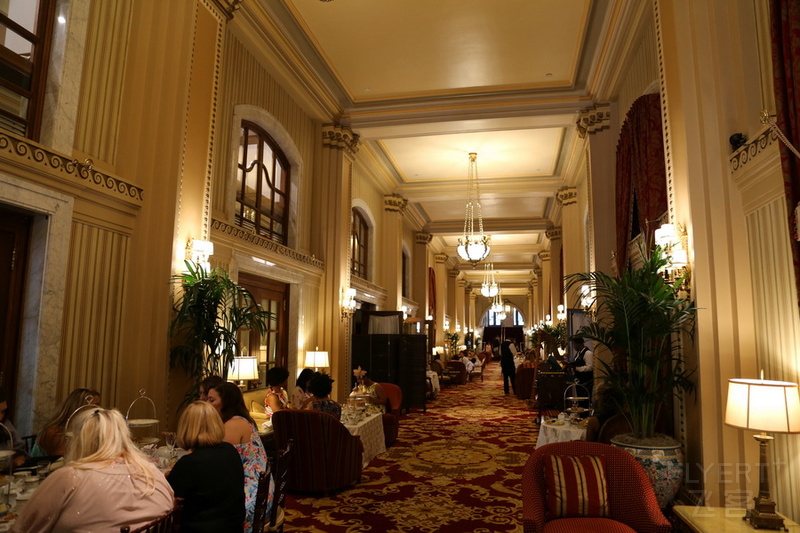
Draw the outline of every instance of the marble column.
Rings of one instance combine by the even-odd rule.
[[[544,307],[543,296],[544,284],[542,280],[543,278],[543,272],[542,268],[537,266],[533,270],[536,277],[530,282],[534,290],[534,297],[535,319],[534,324],[538,324],[544,317]]]
[[[382,228],[382,241],[380,246],[382,271],[382,284],[387,292],[386,305],[388,310],[400,310],[402,306],[402,239],[404,211],[408,203],[406,199],[398,195],[389,195],[384,197],[384,212]]]
[[[344,399],[349,391],[350,365],[349,340],[352,318],[342,318],[342,297],[349,285],[351,260],[351,207],[352,179],[354,158],[359,146],[359,137],[347,128],[337,125],[327,125],[322,128],[322,146],[319,172],[318,197],[320,201],[317,208],[322,210],[318,224],[320,241],[324,255],[325,271],[320,292],[318,324],[320,345],[327,347],[330,353],[331,375],[336,381],[335,397]]]
[[[555,316],[551,305],[551,291],[552,287],[551,278],[551,251],[543,251],[538,254],[542,264],[540,281],[541,305],[541,310],[540,319],[544,320],[546,315]]]
[[[434,270],[436,282],[435,292],[436,298],[436,305],[434,318],[436,333],[436,346],[444,346],[445,341],[444,336],[445,330],[444,325],[446,310],[447,285],[448,281],[446,263],[448,256],[443,253],[437,253],[434,257],[435,263]]]
[[[524,326],[525,331],[529,330],[535,323],[534,316],[534,290],[532,286],[530,286],[526,293],[525,325]]]
[[[587,174],[587,195],[586,202],[589,212],[589,226],[588,233],[585,237],[588,241],[590,251],[589,264],[585,269],[591,271],[597,270],[612,275],[615,268],[611,251],[616,249],[615,192],[615,154],[619,128],[616,103],[603,103],[581,111],[576,127],[580,137],[586,139]]]
[[[467,283],[464,279],[456,279],[455,310],[455,316],[456,324],[460,326],[462,339],[464,339],[468,328],[468,324],[466,318],[465,292]]]
[[[476,331],[480,325],[480,321],[476,314],[477,310],[476,306],[477,296],[470,286],[468,293],[468,302],[469,308],[468,313],[470,329]]]
[[[562,207],[562,242],[563,276],[586,271],[582,216],[578,204],[578,190],[574,187],[565,187],[556,192],[556,200]],[[579,307],[580,286],[565,294],[563,302],[566,308],[575,308]]]
[[[550,293],[551,315],[554,317],[557,310],[557,306],[564,303],[563,290],[562,239],[562,230],[560,226],[546,230],[546,234],[551,244],[550,248],[551,256],[550,264],[551,268],[551,273],[550,280],[551,286]]]
[[[460,271],[456,269],[449,269],[447,272],[447,293],[446,298],[447,304],[445,313],[449,318],[449,332],[455,332],[457,319],[456,305],[457,301],[457,279]]]
[[[432,239],[432,235],[428,233],[420,232],[415,234],[415,243],[412,255],[412,282],[411,293],[412,299],[418,303],[419,307],[418,316],[425,318],[432,314],[429,305],[429,245]]]

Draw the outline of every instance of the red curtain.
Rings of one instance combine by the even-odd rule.
[[[800,140],[800,96],[796,89],[800,79],[800,0],[770,0],[770,15],[775,99],[776,103],[776,122],[791,144],[797,147]],[[794,210],[800,200],[800,171],[797,158],[780,142],[781,158],[790,230],[796,285],[800,296],[800,245],[796,239]]]
[[[622,126],[616,152],[616,262],[620,273],[627,267],[627,246],[632,236],[633,206],[635,197],[638,210],[638,223],[648,245],[652,242],[653,233],[658,226],[654,221],[663,215],[667,208],[666,176],[660,102],[659,94],[649,94],[640,97],[632,105]]]

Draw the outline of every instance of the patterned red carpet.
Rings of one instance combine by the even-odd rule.
[[[498,361],[486,368],[484,380],[444,389],[436,400],[429,402],[427,413],[415,412],[401,419],[399,441],[365,468],[360,485],[327,497],[296,494],[287,496],[285,531],[300,531],[313,533],[408,532],[521,532],[521,471],[536,442],[537,428],[534,423],[534,412],[513,395],[504,396]]]

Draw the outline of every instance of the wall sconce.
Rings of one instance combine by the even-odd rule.
[[[315,351],[307,351],[305,357],[305,367],[314,367],[315,372],[319,372],[319,368],[329,368],[329,356],[327,351],[319,351],[317,346]]]
[[[187,254],[190,260],[204,270],[206,274],[211,273],[211,266],[209,262],[209,258],[214,252],[214,246],[213,242],[196,239],[191,239],[187,245]]]
[[[342,320],[352,317],[353,314],[356,308],[356,290],[353,288],[343,288],[342,303]]]
[[[556,316],[557,320],[561,321],[565,320],[567,316],[566,312],[565,307],[563,304],[559,304],[557,307],[558,314],[557,312]]]
[[[544,321],[545,325],[550,326],[554,325],[550,314],[547,314]]]
[[[407,306],[403,305],[401,308],[401,310],[403,314],[403,318],[405,321],[408,317],[408,310],[409,310]]]
[[[258,364],[257,357],[234,357],[228,375],[229,380],[238,382],[239,387],[244,388],[246,381],[255,380],[259,379],[258,372]]]
[[[450,324],[449,319],[445,319],[444,322],[444,330],[449,331],[450,328]]]
[[[688,246],[688,238],[685,230],[680,225],[668,224],[662,224],[654,233],[654,238],[655,244],[662,248],[668,260],[668,264],[665,268],[665,278],[671,283],[676,284],[677,289],[689,293]]]
[[[455,331],[457,332],[461,332],[461,325],[457,322],[456,321]]]

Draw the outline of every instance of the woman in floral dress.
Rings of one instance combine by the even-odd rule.
[[[240,389],[234,384],[227,382],[208,390],[208,400],[211,404],[220,414],[224,423],[225,431],[224,441],[233,444],[242,459],[245,479],[245,502],[246,512],[243,533],[251,533],[254,514],[259,475],[265,470],[267,463],[267,456],[254,422],[247,409]],[[268,514],[271,507],[274,488],[271,481],[267,509]]]
[[[288,396],[286,389],[288,384],[289,372],[285,368],[279,367],[273,367],[267,372],[266,379],[269,388],[265,398],[265,410],[267,417],[267,425],[272,426],[271,418],[273,413],[280,410],[288,408]]]

